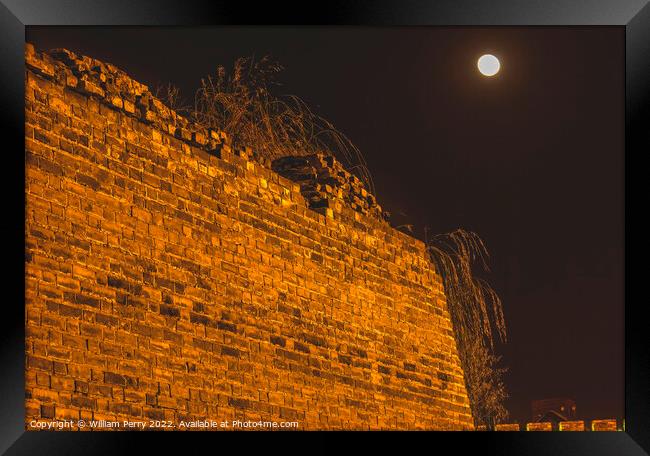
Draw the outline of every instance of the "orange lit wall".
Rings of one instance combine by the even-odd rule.
[[[472,419],[441,281],[428,260],[423,243],[391,227],[380,217],[337,203],[319,210],[310,207],[299,185],[231,146],[225,133],[200,130],[152,96],[147,88],[111,65],[67,52],[38,53],[29,44],[26,51],[25,136],[26,180],[26,418],[88,420],[265,420],[298,421],[301,429],[469,429]]]

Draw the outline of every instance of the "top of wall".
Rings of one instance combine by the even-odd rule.
[[[257,156],[248,146],[233,144],[232,138],[224,131],[203,128],[170,108],[152,93],[148,86],[135,80],[114,65],[64,49],[38,52],[31,43],[26,43],[25,60],[27,68],[35,74],[54,81],[68,89],[81,93],[142,122],[189,145],[225,160],[244,160],[266,168],[292,183],[299,189],[309,208],[323,215],[325,219],[332,219],[351,224],[364,231],[388,231],[414,250],[425,251],[425,243],[389,226],[386,215],[374,196],[366,189],[364,184],[331,156],[321,154],[283,157],[272,162],[264,157]]]

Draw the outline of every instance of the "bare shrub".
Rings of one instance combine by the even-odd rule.
[[[189,117],[203,128],[212,128],[226,131],[236,142],[251,148],[255,154],[271,160],[290,155],[298,156],[322,153],[334,156],[365,183],[371,194],[376,192],[364,158],[356,146],[328,120],[312,112],[304,101],[293,95],[276,96],[271,89],[278,86],[274,78],[284,68],[266,56],[258,60],[251,57],[237,59],[229,73],[223,65],[218,66],[214,75],[201,79],[200,86],[195,95],[194,105]]]
[[[447,303],[454,328],[460,359],[465,375],[465,379],[475,424],[491,426],[507,419],[508,413],[503,403],[508,396],[503,381],[503,375],[507,370],[497,366],[501,358],[494,354],[494,342],[497,335],[501,341],[506,342],[506,327],[501,300],[492,287],[484,280],[477,277],[473,270],[474,263],[478,263],[484,271],[490,271],[487,263],[488,251],[482,239],[475,233],[458,229],[450,233],[436,235],[426,240],[428,252],[443,280]]]

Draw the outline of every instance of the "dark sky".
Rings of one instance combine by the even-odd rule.
[[[200,78],[211,73],[218,64],[230,64],[238,56],[270,54],[286,67],[280,78],[284,92],[300,96],[347,135],[363,152],[374,180],[380,203],[396,216],[396,222],[414,224],[418,237],[426,225],[434,232],[445,232],[461,227],[479,233],[490,249],[492,273],[486,276],[503,299],[509,334],[508,343],[498,348],[509,371],[506,380],[511,397],[507,404],[514,420],[530,419],[530,400],[553,397],[575,398],[580,419],[623,417],[623,247],[624,29],[615,27],[393,28],[360,27],[296,28],[82,28],[28,27],[27,39],[41,50],[63,47],[110,62],[151,87],[171,81],[191,100]],[[503,66],[497,78],[485,78],[477,72],[475,62],[484,52],[498,55]]]

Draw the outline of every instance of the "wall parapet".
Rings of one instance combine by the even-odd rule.
[[[385,214],[376,200],[375,196],[369,193],[360,179],[345,169],[334,157],[323,154],[314,154],[303,156],[288,156],[277,159],[272,162],[272,168],[281,175],[299,184],[302,193],[308,201],[310,207],[326,214],[341,213],[344,207],[350,208],[360,213],[379,219],[385,219]]]
[[[51,79],[68,88],[102,102],[106,105],[172,136],[191,146],[199,148],[215,156],[228,160],[229,155],[234,155],[271,169],[299,185],[311,208],[332,218],[334,213],[344,214],[350,219],[354,219],[354,211],[375,220],[386,222],[387,215],[359,178],[345,169],[333,156],[324,153],[299,156],[287,156],[273,161],[258,155],[249,147],[234,144],[232,138],[224,131],[204,128],[176,112],[153,94],[148,86],[137,81],[115,66],[87,56],[79,55],[66,49],[57,49],[47,52],[37,52],[32,44],[26,43],[26,66],[42,77]]]
[[[66,49],[57,49],[47,52],[37,52],[31,43],[26,43],[25,65],[40,76],[53,80],[59,84],[103,103],[174,137],[209,151],[218,151],[224,147],[229,152],[232,141],[225,132],[216,130],[202,128],[167,106],[151,92],[148,86],[137,81],[115,66],[87,56],[79,55]]]

